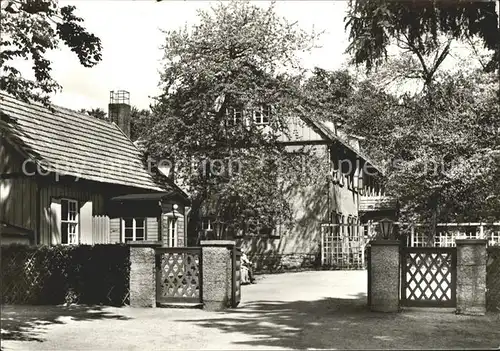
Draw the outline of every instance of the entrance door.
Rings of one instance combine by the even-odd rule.
[[[401,287],[401,306],[430,307],[456,307],[456,248],[452,247],[445,248],[439,247],[402,247],[401,264],[402,272]]]

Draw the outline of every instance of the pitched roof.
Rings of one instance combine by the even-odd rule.
[[[50,109],[39,104],[31,104],[20,101],[4,93],[0,93],[0,132],[27,157],[31,158],[46,170],[57,172],[97,182],[117,184],[139,188],[163,191],[165,187],[156,183],[151,175],[147,172],[141,159],[141,153],[127,136],[113,123],[81,113],[60,107],[54,106]]]
[[[315,118],[310,115],[306,115],[305,113],[302,113],[300,118],[309,125],[313,128],[324,138],[330,141],[334,142],[338,142],[342,145],[347,149],[351,151],[371,165],[376,171],[383,175],[384,171],[364,153],[350,145],[349,143],[338,135],[322,122]]]

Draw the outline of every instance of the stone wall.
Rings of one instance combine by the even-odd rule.
[[[495,247],[489,247],[488,250],[487,273],[486,281],[487,291],[486,297],[487,311],[500,311],[500,246]]]

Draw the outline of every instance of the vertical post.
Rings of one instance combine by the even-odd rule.
[[[156,307],[155,258],[155,249],[151,247],[137,246],[130,246],[130,275],[129,279],[130,289],[130,307]]]
[[[480,223],[479,228],[479,239],[485,239],[484,232],[484,227],[483,223]]]
[[[371,295],[372,297],[371,290],[371,284],[372,286],[371,279],[371,246],[369,243],[367,246],[367,299],[368,307],[371,308]]]
[[[410,246],[413,247],[415,246],[415,227],[412,223],[411,227],[410,240]]]
[[[202,298],[204,305],[204,309],[215,311],[226,309],[231,306],[232,290],[232,286],[233,280],[232,276],[233,264],[231,256],[235,241],[227,240],[202,240],[200,244],[202,248],[202,283],[203,287],[202,294]]]
[[[456,239],[457,253],[457,282],[456,286],[457,305],[456,312],[459,314],[476,315],[484,315],[486,311],[486,276],[487,254],[487,240],[483,239]]]
[[[369,280],[370,284],[369,291],[370,295],[369,300],[371,304],[370,309],[377,312],[399,312],[400,274],[400,242],[397,240],[375,240],[370,243],[371,247],[370,252],[370,275]]]
[[[232,260],[231,268],[232,266],[231,273],[231,307],[236,307],[236,287],[237,282],[236,280],[237,276],[235,271],[237,266],[236,247],[237,246],[233,246],[231,250],[231,262]]]
[[[325,252],[325,245],[324,232],[324,228],[326,228],[322,226],[321,229],[321,244],[320,248],[321,252],[321,263],[322,267],[324,265],[325,255],[324,250]]]

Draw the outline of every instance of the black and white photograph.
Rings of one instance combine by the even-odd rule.
[[[0,351],[29,350],[429,350],[500,349],[500,0],[0,0]]]

